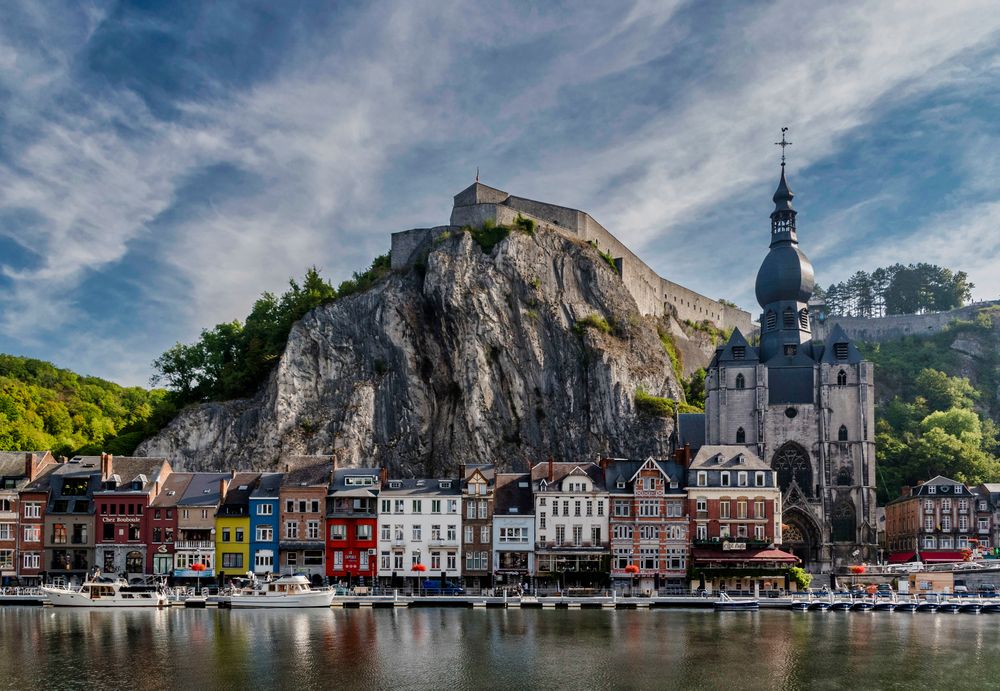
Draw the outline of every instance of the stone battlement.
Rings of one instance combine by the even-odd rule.
[[[392,268],[402,268],[413,263],[431,239],[446,230],[469,226],[478,227],[488,220],[498,224],[512,224],[518,215],[534,220],[541,227],[575,239],[594,243],[600,250],[611,254],[619,268],[623,281],[635,300],[641,313],[658,316],[674,311],[679,319],[700,322],[706,320],[723,329],[736,327],[748,335],[756,329],[750,313],[721,303],[661,277],[619,240],[586,212],[515,196],[477,182],[456,195],[449,225],[430,229],[416,229],[392,234]]]
[[[956,320],[971,321],[975,319],[977,313],[983,309],[1000,306],[1000,299],[975,303],[944,312],[902,315],[892,315],[871,318],[828,315],[824,312],[825,305],[818,303],[810,304],[812,331],[814,338],[821,341],[825,339],[835,325],[840,325],[850,338],[861,341],[876,342],[895,340],[908,336],[930,335],[942,331]]]

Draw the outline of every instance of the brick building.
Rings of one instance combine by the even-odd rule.
[[[0,585],[8,585],[17,581],[19,530],[20,494],[23,489],[37,479],[51,471],[57,465],[50,452],[43,452],[0,452]],[[45,499],[39,496],[36,502],[40,508]]]
[[[328,456],[293,456],[286,459],[279,495],[281,511],[279,553],[282,573],[297,573],[322,578],[326,575],[325,561],[326,543],[325,536],[326,504],[333,467],[332,459]]]
[[[462,550],[463,554],[462,575],[465,586],[472,588],[492,587],[492,524],[494,504],[494,494],[496,474],[493,464],[462,464],[459,469],[464,509],[462,525],[463,545]]]
[[[153,499],[150,505],[151,514],[148,518],[149,531],[147,562],[151,569],[152,574],[162,576],[172,575],[175,568],[175,556],[176,538],[178,531],[178,514],[177,505],[190,483],[194,474],[185,472],[172,472],[166,479],[159,494]]]
[[[976,522],[978,496],[962,483],[941,476],[937,476],[914,487],[903,487],[901,496],[886,504],[886,539],[890,562],[896,563],[909,561],[934,562],[962,561],[965,557],[963,550],[971,549],[970,538],[980,539]]]

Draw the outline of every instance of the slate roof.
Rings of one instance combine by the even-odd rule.
[[[25,477],[25,472],[26,456],[29,454],[35,454],[40,464],[48,452],[44,451],[25,452],[15,451],[17,452],[0,451],[0,477]]]
[[[153,508],[173,507],[177,505],[190,483],[194,474],[189,472],[174,472],[169,475],[162,486],[161,491],[151,503]]]
[[[913,487],[910,495],[902,495],[892,500],[888,504],[909,500],[915,497],[947,498],[952,496],[969,497],[973,496],[973,492],[964,484],[946,477],[939,475],[921,484]],[[933,494],[929,491],[930,486],[936,490]]]
[[[231,481],[224,500],[221,505],[217,515],[225,516],[243,516],[249,514],[249,500],[261,473],[245,472],[236,475]]]
[[[533,515],[534,511],[533,493],[531,487],[531,476],[526,473],[497,473],[494,495],[494,516],[513,515]],[[527,485],[524,487],[518,486],[523,482]]]
[[[349,491],[357,489],[366,489],[375,494],[379,492],[380,472],[380,468],[343,468],[335,470],[333,481],[330,486],[330,490],[331,494]],[[375,477],[375,483],[371,485],[348,485],[345,478],[352,477],[367,477]]]
[[[706,426],[704,413],[683,413],[678,415],[678,448],[683,448],[684,444],[689,444],[692,453],[696,454],[698,449],[705,443],[705,428]]]
[[[100,494],[113,493],[133,493],[138,494],[151,492],[163,469],[163,465],[167,462],[167,458],[135,457],[124,457],[114,456],[111,465],[111,474],[120,478],[119,486],[116,488],[100,489],[95,492]],[[133,489],[131,483],[141,476],[144,480],[140,489]],[[100,457],[83,457],[96,459],[97,469],[100,473]]]
[[[390,478],[388,482],[382,485],[380,492],[380,496],[423,496],[460,496],[462,492],[461,485],[457,480],[441,479],[426,479],[410,478],[404,479]],[[441,487],[442,483],[447,483],[448,487]]]
[[[278,498],[283,478],[283,473],[275,472],[270,472],[266,473],[262,473],[258,484],[249,497],[252,499],[274,499]]]
[[[220,481],[224,479],[228,481],[232,479],[232,475],[228,473],[206,472],[193,473],[190,481],[176,505],[183,506],[196,506],[201,507],[218,506],[222,501]]]
[[[537,490],[543,479],[549,487],[560,484],[564,478],[578,469],[588,476],[593,481],[595,490],[600,491],[605,490],[604,475],[603,471],[598,464],[591,462],[576,463],[572,462],[553,462],[553,476],[550,482],[548,478],[548,470],[549,462],[545,461],[537,464],[531,468],[531,474],[533,485]]]
[[[604,472],[605,485],[610,493],[617,494],[634,494],[634,483],[633,478],[650,459],[643,460],[627,459],[608,459],[606,468]],[[665,494],[684,494],[686,482],[686,469],[676,461],[664,459],[651,459],[668,478],[670,483],[676,483],[677,487],[672,488],[668,485],[665,489]],[[618,488],[619,479],[625,483],[625,488]]]
[[[328,486],[330,479],[330,473],[333,467],[331,456],[289,456],[282,459],[278,466],[284,469],[283,477],[281,481],[282,488],[307,486],[305,487]]]
[[[772,470],[769,465],[746,447],[741,445],[706,445],[701,448],[692,461],[689,470],[737,469],[744,470]],[[739,457],[743,457],[744,462],[740,464]]]

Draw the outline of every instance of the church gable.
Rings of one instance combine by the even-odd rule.
[[[741,362],[756,363],[758,360],[758,349],[750,345],[738,328],[735,327],[726,345],[717,351],[714,364],[733,362]]]
[[[836,324],[826,340],[822,355],[822,362],[828,364],[856,364],[862,362],[863,358],[860,352],[840,325]]]

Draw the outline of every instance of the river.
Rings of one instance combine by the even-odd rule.
[[[761,611],[750,613],[674,610],[577,611],[429,609],[393,610],[214,610],[114,611],[0,607],[0,684],[3,688],[162,689],[327,688],[440,689],[463,688],[753,688],[996,688],[1000,683],[1000,615]]]

